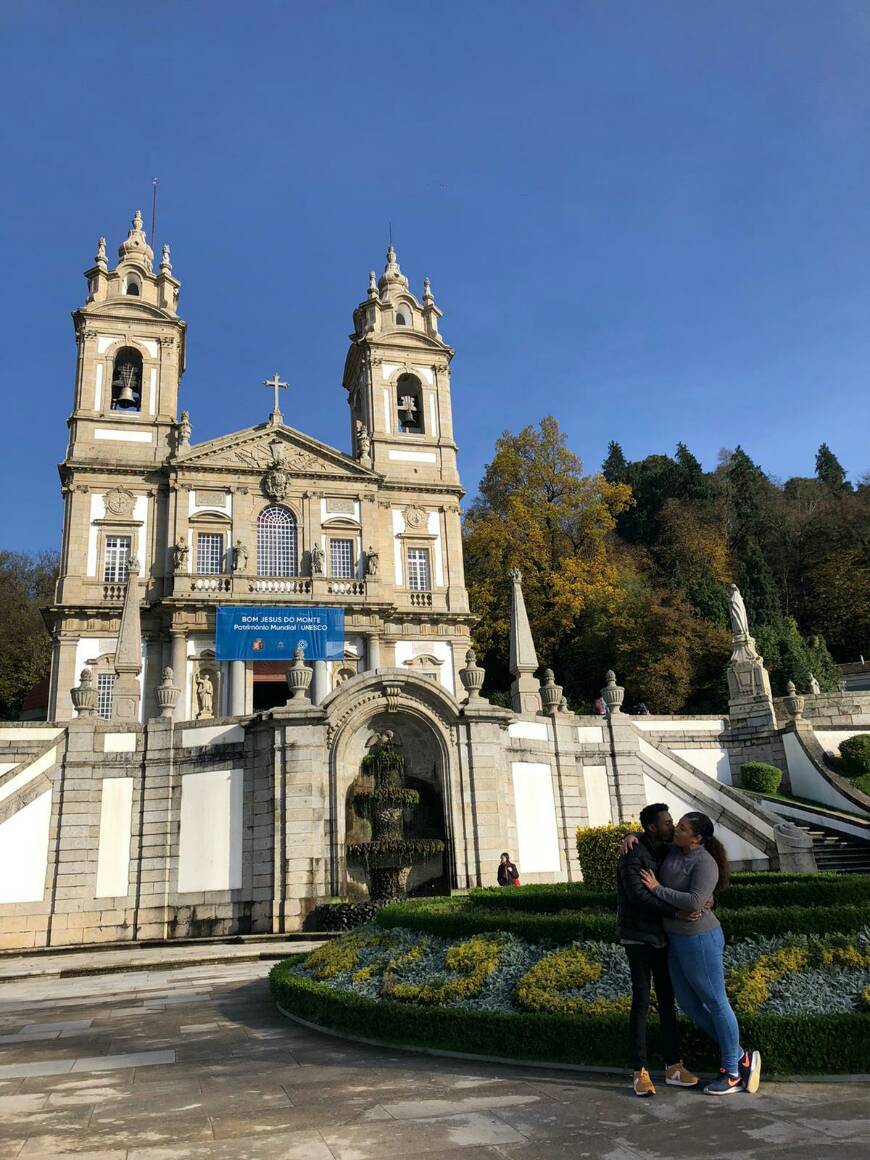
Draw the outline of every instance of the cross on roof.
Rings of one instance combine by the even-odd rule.
[[[276,419],[281,417],[281,413],[279,405],[279,390],[288,388],[288,384],[280,380],[278,373],[276,371],[272,379],[263,381],[263,385],[274,389],[274,408],[271,416]]]

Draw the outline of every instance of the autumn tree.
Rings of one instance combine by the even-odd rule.
[[[0,550],[0,719],[10,720],[17,717],[26,694],[38,682],[50,673],[51,643],[38,609],[52,599],[59,559],[52,553],[33,556]]]

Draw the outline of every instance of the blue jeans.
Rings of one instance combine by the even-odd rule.
[[[697,935],[669,934],[669,968],[677,1001],[681,1010],[713,1040],[719,1044],[722,1068],[731,1075],[738,1075],[738,1062],[743,1053],[739,1043],[739,1032],[737,1020],[729,1002],[725,988],[723,958],[724,936],[720,926]]]

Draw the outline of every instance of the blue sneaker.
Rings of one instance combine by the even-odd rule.
[[[719,1077],[704,1087],[704,1093],[714,1095],[721,1095],[728,1094],[742,1090],[743,1086],[740,1076],[732,1076],[720,1068]]]
[[[750,1094],[756,1093],[760,1084],[761,1062],[761,1054],[757,1051],[745,1051],[738,1064],[739,1075],[744,1088]]]

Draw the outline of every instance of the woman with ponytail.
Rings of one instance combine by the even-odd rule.
[[[679,1008],[720,1045],[721,1061],[719,1077],[704,1088],[711,1095],[727,1094],[744,1089],[750,1093],[759,1090],[761,1060],[758,1051],[746,1051],[740,1045],[738,1024],[725,990],[723,958],[724,936],[714,910],[704,910],[706,898],[727,887],[730,873],[726,850],[714,834],[714,826],[710,818],[699,812],[690,812],[682,817],[675,828],[673,845],[660,867],[658,876],[647,870],[640,872],[644,885],[662,901],[681,911],[701,911],[701,917],[692,924],[665,917],[663,923],[668,936],[668,964]]]

